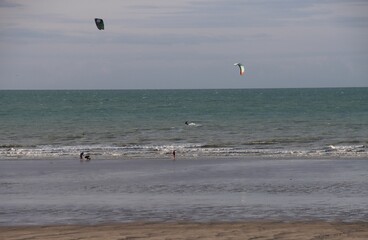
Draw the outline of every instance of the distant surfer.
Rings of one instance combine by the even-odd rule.
[[[177,159],[176,158],[176,151],[174,150],[173,149],[172,154],[173,160]]]
[[[80,155],[80,159],[82,162],[85,158],[86,161],[90,161],[91,159],[89,155],[87,153],[85,156],[84,152],[81,152]]]
[[[190,126],[202,126],[200,125],[199,125],[193,122],[189,122],[187,121],[186,120],[185,125]]]

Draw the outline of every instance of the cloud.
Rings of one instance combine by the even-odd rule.
[[[22,5],[20,4],[16,3],[12,1],[6,0],[0,0],[0,8],[9,8],[18,7]]]
[[[210,27],[214,28],[233,27],[235,28],[244,27],[276,26],[295,19],[305,19],[316,14],[308,9],[318,2],[313,0],[311,4],[309,1],[267,1],[221,0],[214,0],[210,1],[191,1],[186,5],[179,9],[172,9],[172,11],[164,11],[159,14],[153,14],[149,17],[150,21],[149,26],[161,24],[162,27],[190,28],[206,28]]]
[[[368,16],[345,16],[341,17],[338,17],[333,21],[340,26],[348,27],[363,28],[368,28]],[[368,8],[367,11],[368,13]]]

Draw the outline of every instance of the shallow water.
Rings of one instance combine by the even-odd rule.
[[[1,160],[0,179],[0,225],[80,224],[88,224],[135,221],[197,221],[202,222],[215,221],[262,220],[286,220],[367,221],[368,217],[368,160],[317,160],[215,159],[180,159],[173,161],[166,159],[120,160],[101,160],[81,163],[77,160]]]

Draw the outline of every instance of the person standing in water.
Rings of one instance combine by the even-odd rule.
[[[172,155],[174,161],[176,158],[176,150],[173,150]]]
[[[80,161],[84,161],[85,158],[86,161],[90,161],[91,159],[89,155],[87,154],[86,156],[83,151],[82,153],[81,151],[80,156]],[[84,156],[84,160],[83,158]]]

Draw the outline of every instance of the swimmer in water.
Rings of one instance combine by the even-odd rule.
[[[186,121],[185,124],[188,125],[189,125],[188,121]]]

